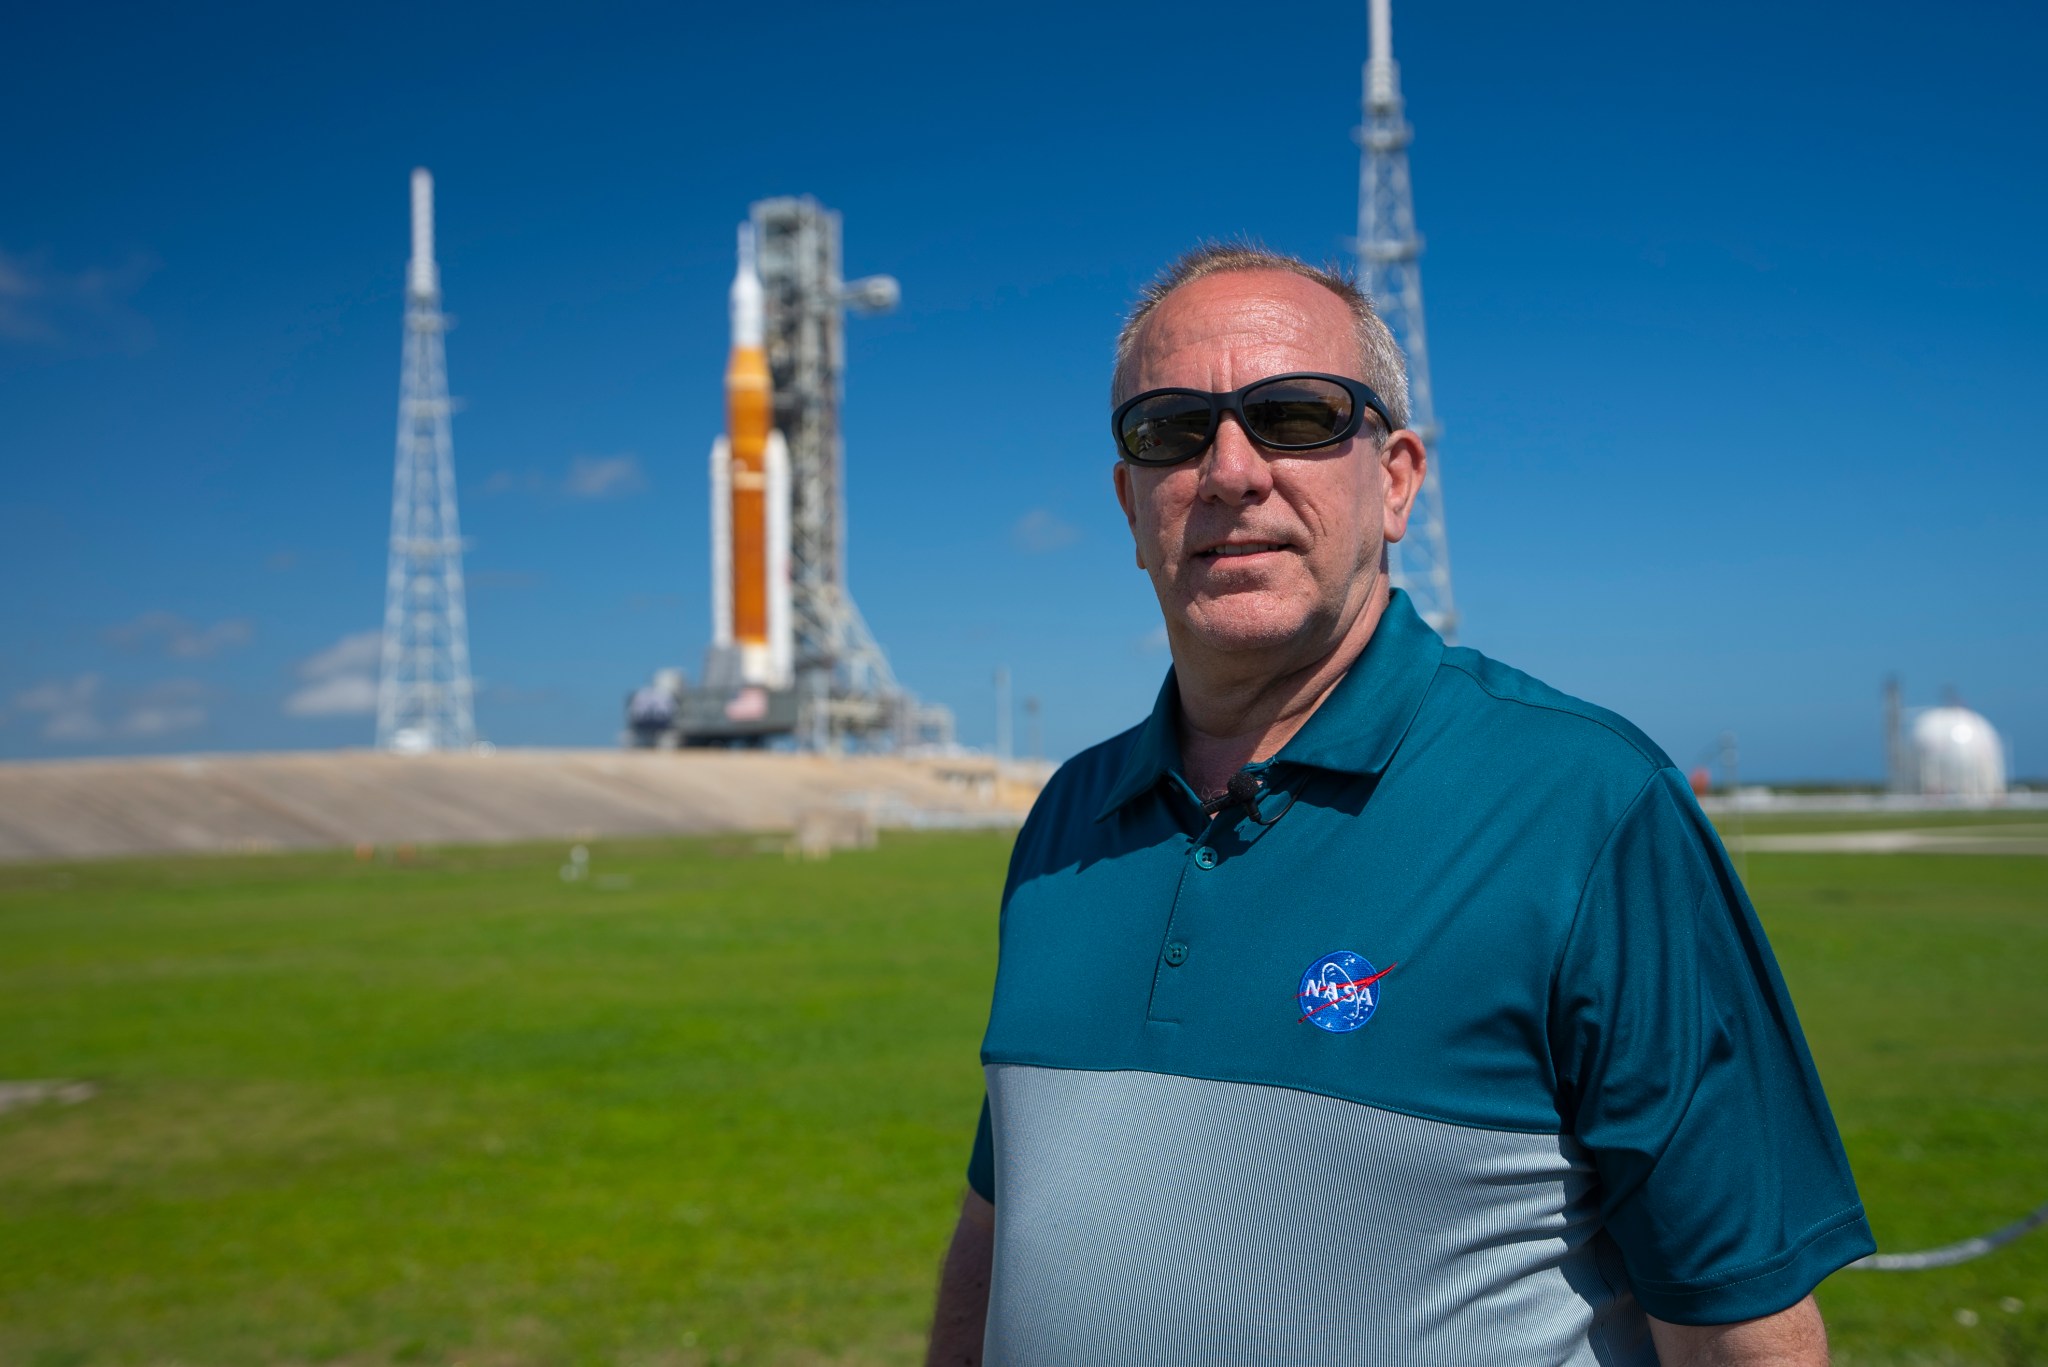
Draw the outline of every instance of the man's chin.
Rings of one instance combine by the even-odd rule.
[[[1230,598],[1199,604],[1183,616],[1183,633],[1199,648],[1221,653],[1255,652],[1287,647],[1297,643],[1310,624],[1303,611],[1278,604],[1245,601],[1251,595],[1234,595]]]

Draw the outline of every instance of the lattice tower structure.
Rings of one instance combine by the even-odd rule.
[[[952,742],[951,712],[920,701],[900,684],[856,604],[847,582],[843,444],[839,417],[843,387],[845,310],[871,315],[892,310],[901,295],[896,281],[883,275],[845,283],[841,276],[841,216],[808,196],[768,199],[750,206],[765,307],[765,344],[772,380],[774,422],[789,446],[791,492],[789,561],[800,744],[819,750]]]
[[[1366,290],[1408,357],[1410,425],[1422,438],[1428,453],[1425,481],[1410,516],[1406,538],[1388,547],[1391,582],[1407,591],[1419,613],[1448,640],[1455,640],[1458,617],[1453,596],[1444,502],[1438,425],[1434,409],[1420,271],[1423,240],[1416,227],[1408,154],[1413,132],[1405,116],[1391,40],[1390,0],[1369,0],[1370,48],[1364,71],[1364,122],[1356,131],[1361,161],[1356,250]]]
[[[412,256],[408,266],[401,380],[381,666],[377,705],[377,746],[382,749],[405,752],[469,749],[475,744],[474,690],[470,667],[444,340],[447,328],[434,253],[432,177],[425,169],[412,174]]]

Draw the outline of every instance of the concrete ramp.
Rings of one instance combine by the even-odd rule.
[[[987,759],[934,760],[711,751],[501,750],[491,754],[392,755],[368,750],[0,764],[0,860],[83,858],[130,854],[347,846],[363,843],[487,843],[540,838],[789,830],[819,809],[862,809],[881,825],[997,824],[1019,820],[1037,786],[1006,773],[1001,783]]]

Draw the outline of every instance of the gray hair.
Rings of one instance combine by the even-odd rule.
[[[1112,403],[1120,402],[1132,392],[1137,354],[1145,324],[1160,304],[1178,288],[1210,275],[1263,270],[1290,272],[1323,286],[1345,303],[1352,314],[1363,379],[1380,397],[1398,429],[1408,423],[1408,387],[1405,360],[1389,329],[1373,308],[1371,299],[1342,266],[1317,267],[1299,258],[1271,250],[1253,241],[1204,243],[1182,255],[1144,287],[1117,337],[1112,385]]]

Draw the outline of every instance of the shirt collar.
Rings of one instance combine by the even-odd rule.
[[[1163,776],[1180,772],[1177,727],[1179,709],[1176,672],[1170,667],[1150,715],[1138,730],[1111,791],[1096,815],[1099,821],[1140,795],[1151,790]]]
[[[1291,763],[1361,775],[1382,773],[1408,729],[1435,674],[1445,647],[1439,635],[1416,613],[1406,592],[1395,589],[1363,652],[1301,728],[1273,759],[1273,763]],[[1170,669],[1151,713],[1136,735],[1116,780],[1096,817],[1101,819],[1152,788],[1166,775],[1179,773],[1178,721],[1179,707],[1176,675]]]

